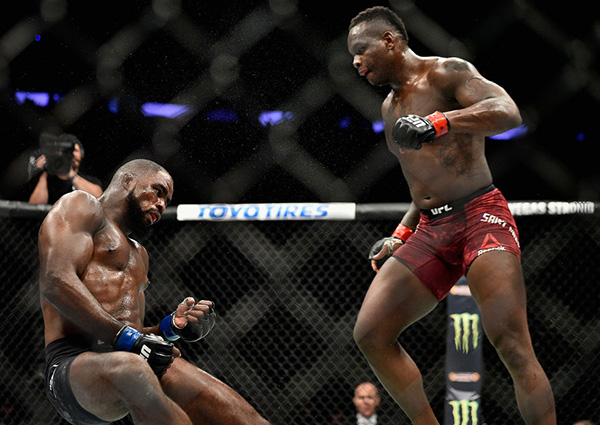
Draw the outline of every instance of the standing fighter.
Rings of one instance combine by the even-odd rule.
[[[393,254],[393,258],[381,267],[368,290],[358,316],[354,331],[355,340],[381,382],[415,424],[438,424],[424,391],[420,371],[404,349],[397,342],[398,335],[411,324],[427,314],[444,298],[461,275],[466,275],[473,296],[480,308],[485,331],[513,379],[517,402],[522,416],[527,424],[556,424],[553,395],[549,382],[535,355],[529,333],[526,314],[526,296],[521,267],[517,228],[503,196],[492,184],[492,177],[484,155],[484,138],[517,126],[522,122],[517,106],[501,87],[482,77],[472,64],[458,58],[420,57],[407,46],[408,38],[403,21],[389,8],[375,7],[363,11],[351,21],[347,40],[354,66],[372,85],[391,85],[391,91],[382,105],[387,147],[398,158],[409,187],[412,199],[411,207],[392,236],[379,241],[372,250],[373,269],[378,270],[375,261]]]
[[[148,254],[144,247],[127,236],[134,230],[144,230],[159,221],[173,193],[173,179],[163,167],[148,160],[134,160],[122,166],[115,174],[109,186],[99,199],[83,191],[75,191],[63,196],[53,207],[43,222],[39,232],[40,276],[41,303],[45,325],[46,361],[46,391],[51,402],[64,419],[74,424],[102,424],[118,420],[129,413],[136,424],[244,424],[263,425],[268,424],[242,397],[220,381],[179,357],[180,351],[171,343],[179,338],[191,342],[204,338],[214,325],[215,315],[212,301],[196,301],[189,296],[158,325],[150,328],[143,327],[145,304],[144,291],[148,285]]]

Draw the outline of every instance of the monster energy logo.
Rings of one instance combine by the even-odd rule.
[[[455,333],[454,340],[456,349],[464,353],[468,353],[470,349],[470,342],[471,340],[473,349],[478,348],[479,338],[479,324],[480,318],[479,314],[462,313],[460,314],[451,314],[450,316],[453,320]]]
[[[448,402],[452,408],[453,425],[478,425],[478,417],[479,403],[478,401],[460,400],[456,400]]]

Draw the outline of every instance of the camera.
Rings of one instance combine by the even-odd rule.
[[[46,133],[40,134],[40,144],[41,152],[46,158],[45,170],[51,175],[60,175],[69,173],[72,165],[74,145],[78,141],[74,136],[66,134],[56,136]]]

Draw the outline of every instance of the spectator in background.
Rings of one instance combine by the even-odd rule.
[[[30,181],[33,188],[29,197],[29,202],[35,204],[54,204],[61,196],[74,190],[83,190],[97,197],[103,193],[99,180],[92,176],[78,174],[84,155],[83,146],[76,136],[69,134],[63,134],[59,136],[52,136],[44,133],[40,138],[40,155],[31,158],[29,166]]]
[[[334,423],[341,425],[384,425],[390,422],[383,416],[376,412],[381,400],[376,386],[370,382],[363,382],[358,385],[354,391],[353,403],[356,411],[355,415],[353,415],[340,421]]]
[[[595,423],[589,420],[580,420],[582,421],[578,421],[573,425],[595,425]]]

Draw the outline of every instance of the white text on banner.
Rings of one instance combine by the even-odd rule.
[[[354,220],[356,215],[356,203],[272,203],[270,204],[182,204],[177,207],[177,220],[182,221],[247,221],[290,220]]]

